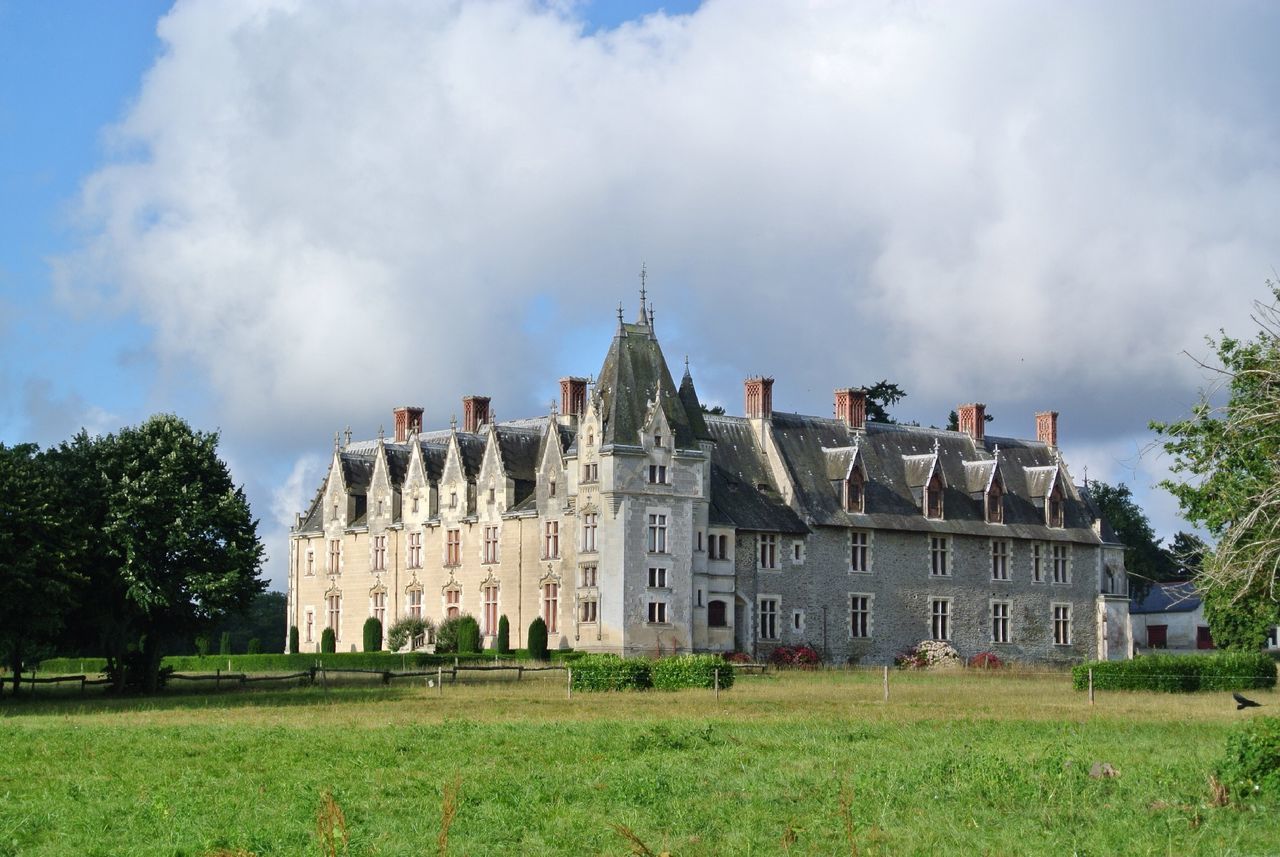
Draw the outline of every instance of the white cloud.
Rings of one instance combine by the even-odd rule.
[[[1009,434],[1027,434],[1033,406],[1058,405],[1080,440],[1138,436],[1147,420],[1190,403],[1194,368],[1177,354],[1220,325],[1240,329],[1280,246],[1280,170],[1274,109],[1276,8],[1244,6],[789,3],[711,0],[692,16],[657,15],[589,37],[569,3],[178,3],[159,28],[167,48],[113,136],[122,155],[87,181],[81,207],[91,238],[84,252],[60,265],[62,287],[83,302],[86,290],[137,312],[155,330],[158,355],[206,373],[228,441],[294,454],[323,447],[333,428],[351,421],[366,437],[403,400],[427,404],[429,424],[443,425],[462,392],[488,392],[501,416],[537,410],[553,391],[557,338],[520,324],[534,295],[552,295],[561,325],[601,324],[621,296],[633,311],[633,272],[645,258],[669,355],[689,353],[707,396],[737,403],[738,378],[762,370],[779,376],[778,406],[826,412],[832,387],[890,377],[911,391],[911,416],[938,423],[956,401],[985,398]],[[607,345],[603,340],[578,371],[593,372]]]

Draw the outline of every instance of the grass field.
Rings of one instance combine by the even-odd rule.
[[[323,854],[330,830],[336,853],[358,855],[437,854],[446,815],[448,854],[660,854],[926,854],[1280,854],[1280,801],[1214,807],[1207,781],[1234,724],[1244,719],[1225,693],[1186,695],[1126,692],[1101,693],[1093,709],[1065,676],[940,675],[892,673],[891,699],[884,703],[878,672],[833,672],[744,678],[717,703],[711,692],[577,695],[566,700],[562,673],[520,683],[479,678],[437,691],[406,683],[388,688],[366,684],[165,696],[149,700],[60,698],[0,704],[0,855],[92,855]],[[1110,763],[1118,777],[1091,778],[1094,762]],[[1273,713],[1280,705],[1280,692],[1254,694]]]

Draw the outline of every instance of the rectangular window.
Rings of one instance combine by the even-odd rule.
[[[446,565],[453,566],[460,564],[460,530],[456,529],[449,529],[446,535]]]
[[[852,638],[869,638],[871,634],[871,605],[872,595],[854,594],[850,596],[850,633]]]
[[[800,610],[793,611],[793,631],[798,634],[802,633],[804,628],[804,611]]]
[[[482,551],[482,562],[489,564],[498,562],[498,526],[486,526],[484,529],[484,535]]]
[[[758,604],[759,624],[759,640],[778,640],[777,618],[778,614],[778,601],[774,599],[761,599]]]
[[[341,596],[337,594],[327,596],[328,627],[333,630],[336,639],[340,639],[341,603]]]
[[[935,576],[950,576],[949,556],[950,552],[949,537],[943,536],[932,536],[930,540],[930,575]]]
[[[555,559],[559,558],[559,526],[558,521],[549,521],[545,524],[544,547],[544,559]]]
[[[850,571],[855,572],[870,572],[869,549],[870,533],[863,531],[854,531],[851,535],[851,560]]]
[[[598,619],[598,602],[594,599],[582,600],[579,605],[579,622],[586,624],[596,623]]]
[[[727,547],[727,535],[718,535],[718,545],[719,549],[718,554],[719,559],[723,560],[728,558]]]
[[[305,616],[305,642],[310,643],[314,641],[314,612],[311,610],[307,610]]]
[[[652,484],[667,484],[667,469],[665,465],[650,465],[649,470],[649,482]]]
[[[649,514],[648,519],[648,551],[652,553],[667,553],[667,514]]]
[[[386,556],[386,535],[375,536],[371,539],[372,547],[372,565],[374,571],[381,571],[385,570]]]
[[[995,643],[1010,643],[1010,629],[1009,622],[1010,606],[1009,602],[997,601],[991,603],[991,641]]]
[[[408,555],[407,559],[409,568],[422,568],[422,534],[419,532],[412,532],[408,534]]]
[[[591,588],[597,586],[597,566],[584,566],[581,570],[581,588]]]
[[[1031,548],[1032,562],[1032,581],[1036,583],[1040,583],[1044,581],[1044,564],[1043,545],[1039,543],[1034,543]]]
[[[543,619],[547,626],[548,633],[558,633],[559,584],[554,582],[543,583]]]
[[[385,626],[385,618],[386,596],[385,591],[379,591],[372,594],[371,599],[371,615]]]
[[[412,618],[418,619],[422,618],[422,589],[416,589],[408,591],[408,615]]]
[[[487,585],[482,588],[483,606],[482,616],[483,614],[482,633],[487,636],[496,635],[498,626],[498,585]]]
[[[1052,545],[1051,550],[1052,582],[1056,584],[1069,584],[1069,547],[1065,545]]]
[[[456,618],[460,615],[461,593],[460,589],[450,589],[445,592],[446,609],[445,614],[448,619]]]
[[[942,641],[950,640],[950,599],[933,599],[931,603],[931,631],[932,639]]]
[[[588,513],[583,515],[583,552],[593,552],[597,550],[596,543],[597,519],[597,513]]]
[[[701,552],[703,549],[703,533],[700,529],[697,533],[697,551]]]
[[[313,576],[315,571],[315,556],[313,550],[308,550],[306,554],[306,576]]]
[[[415,495],[412,499],[412,513],[417,514],[419,511],[419,497]]]
[[[769,534],[762,534],[758,537],[759,541],[759,568],[770,570],[778,568],[777,559],[777,546],[778,536]]]
[[[667,588],[667,568],[660,568],[652,567],[648,569],[648,586],[651,588]]]
[[[341,540],[337,539],[329,540],[328,569],[328,574],[338,574],[340,570],[341,552]]]
[[[799,540],[793,541],[792,560],[792,564],[802,564],[804,560],[804,543]]]
[[[707,551],[709,560],[723,559],[725,558],[720,548],[721,542],[721,537],[714,534],[709,534],[707,541]]]
[[[1008,570],[1010,547],[1009,542],[1004,540],[993,540],[991,544],[991,563],[992,579],[998,581],[1007,581],[1009,577]]]
[[[647,610],[648,622],[652,624],[662,624],[667,622],[667,604],[663,601],[649,601]]]
[[[583,466],[582,482],[586,483],[593,483],[598,481],[598,463],[588,463]]]
[[[1056,645],[1066,646],[1071,644],[1072,636],[1071,620],[1072,608],[1070,603],[1054,603],[1052,607],[1052,612],[1054,643]]]

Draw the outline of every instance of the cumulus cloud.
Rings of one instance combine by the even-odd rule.
[[[165,49],[111,138],[117,155],[86,182],[80,208],[89,237],[82,252],[59,263],[62,292],[129,308],[156,331],[155,353],[203,372],[229,437],[288,450],[319,448],[334,428],[352,421],[366,437],[397,402],[423,403],[441,426],[463,392],[486,392],[504,417],[541,409],[562,370],[564,330],[598,324],[602,339],[575,370],[593,372],[606,346],[611,308],[620,297],[634,315],[634,272],[645,258],[669,357],[689,352],[702,390],[737,411],[739,378],[761,370],[778,376],[778,406],[826,413],[832,387],[890,377],[912,392],[909,417],[939,424],[956,401],[986,399],[1002,433],[1027,434],[1033,407],[1059,406],[1065,431],[1102,443],[1187,407],[1197,379],[1179,352],[1219,325],[1241,328],[1280,247],[1280,175],[1274,95],[1280,83],[1273,43],[1280,9],[1242,5],[1170,8],[1165,4],[776,3],[771,0],[709,0],[691,16],[659,15],[591,34],[570,3],[179,2],[159,27]],[[551,299],[553,326],[525,324],[536,296]]]

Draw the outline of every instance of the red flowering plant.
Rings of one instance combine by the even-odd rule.
[[[725,660],[731,663],[751,663],[753,660],[749,653],[737,651],[724,656]]]
[[[770,661],[773,665],[807,669],[817,668],[821,661],[821,657],[815,649],[807,645],[792,646],[777,646],[770,655]]]
[[[979,669],[999,669],[1004,666],[1004,662],[994,653],[987,651],[976,654],[968,660],[968,667]]]

